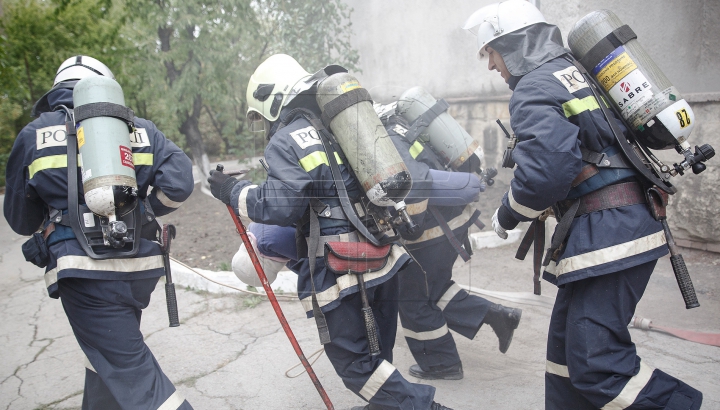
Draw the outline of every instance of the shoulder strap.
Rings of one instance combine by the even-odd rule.
[[[95,254],[85,239],[85,236],[79,224],[79,220],[78,209],[79,205],[78,201],[77,164],[77,137],[74,124],[73,114],[73,110],[66,108],[66,122],[67,148],[68,197],[68,208],[69,224],[76,238],[85,252],[90,256]]]
[[[380,240],[372,234],[359,218],[356,213],[349,198],[345,184],[342,178],[340,169],[334,154],[336,152],[327,134],[327,130],[321,122],[313,118],[307,118],[317,130],[324,149],[326,153],[337,191],[342,208],[351,224],[365,237],[374,245],[379,246],[394,240],[395,238],[384,235]]]
[[[411,143],[415,141],[419,136],[432,122],[432,121],[449,108],[449,104],[444,99],[440,99],[426,111],[414,120],[405,136],[406,139]]]
[[[520,260],[524,260],[532,244],[534,243],[533,264],[534,276],[533,274],[534,294],[537,295],[541,295],[541,284],[540,279],[543,254],[545,243],[545,220],[541,220],[539,216],[533,220],[525,234],[516,253],[515,258]]]
[[[594,46],[590,50],[579,62],[584,66],[595,67],[600,61],[614,51],[618,47],[638,37],[628,25],[623,25],[613,31],[603,38]]]
[[[566,54],[566,59],[576,67],[583,76],[588,84],[601,109],[606,120],[610,126],[614,136],[625,156],[636,170],[647,180],[670,194],[674,194],[677,190],[671,183],[661,179],[654,171],[646,158],[641,158],[637,148],[629,142],[620,129],[609,109],[600,95],[599,89],[593,78],[589,75],[586,69],[570,54]]]
[[[439,211],[436,206],[428,206],[428,209],[436,220],[448,240],[455,250],[461,257],[466,263],[471,258],[467,251],[464,249],[460,243]],[[470,219],[479,217],[480,211],[476,210]]]
[[[78,193],[79,193],[77,169],[78,165],[77,160],[78,153],[77,149],[77,137],[74,122],[73,110],[63,106],[62,107],[66,114],[67,154],[68,194],[68,216],[69,224],[77,240],[82,248],[89,257],[93,259],[100,260],[115,258],[132,257],[138,253],[140,245],[140,236],[142,224],[140,207],[138,204],[132,212],[134,227],[134,236],[131,249],[127,250],[114,250],[100,254],[96,253],[89,244],[86,236],[82,229],[79,217],[79,208]]]
[[[317,250],[320,238],[320,229],[317,215],[311,208],[309,213],[310,219],[310,236],[308,244],[308,256],[310,273],[311,291],[311,298],[313,310],[313,314],[318,330],[320,341],[323,345],[331,342],[331,340],[326,319],[319,305],[313,276],[315,269]]]

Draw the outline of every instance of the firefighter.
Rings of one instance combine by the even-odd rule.
[[[505,353],[509,348],[513,334],[519,323],[522,310],[495,304],[478,296],[469,294],[452,280],[452,268],[459,255],[469,261],[472,251],[468,238],[469,227],[478,219],[480,213],[473,205],[485,188],[485,182],[474,173],[445,171],[434,151],[420,140],[409,142],[405,137],[411,127],[403,117],[397,113],[396,103],[376,108],[390,136],[411,172],[414,188],[408,198],[409,211],[420,227],[415,233],[401,231],[405,245],[417,263],[410,265],[399,273],[400,293],[399,311],[404,335],[417,364],[410,366],[409,373],[413,376],[424,379],[458,380],[463,378],[462,364],[450,329],[469,339],[473,339],[483,324],[488,324],[498,336],[500,352]],[[463,165],[469,170],[479,168],[480,159],[475,153]]]
[[[488,69],[498,71],[513,92],[510,102],[511,125],[518,142],[511,156],[517,165],[510,188],[492,218],[493,229],[502,238],[521,221],[532,221],[552,206],[559,221],[553,242],[563,239],[560,246],[548,252],[543,278],[559,287],[548,334],[546,374],[546,409],[700,409],[702,394],[687,384],[651,366],[638,356],[627,327],[658,260],[669,252],[661,223],[653,218],[646,202],[639,173],[623,164],[616,140],[598,102],[569,57],[558,27],[547,23],[539,10],[526,0],[509,0],[479,9],[467,21],[464,27],[476,33],[480,58],[487,59]],[[604,154],[609,164],[616,162],[618,167],[594,168],[590,157]],[[618,118],[613,117],[624,132],[628,132]]]
[[[74,56],[60,64],[51,90],[36,103],[32,113],[39,117],[26,126],[17,136],[7,164],[4,215],[12,229],[20,235],[34,235],[24,246],[27,258],[35,254],[38,266],[46,267],[45,281],[50,297],[60,299],[78,343],[87,357],[82,409],[188,409],[192,408],[164,373],[143,339],[140,329],[140,318],[160,277],[165,274],[160,244],[147,239],[140,239],[138,252],[132,257],[114,257],[115,248],[101,246],[93,249],[105,254],[102,260],[90,258],[76,236],[69,220],[69,198],[76,197],[81,205],[85,203],[79,183],[68,183],[68,139],[66,120],[73,107],[73,89],[79,80],[94,76],[114,78],[112,72],[100,61],[88,56]],[[130,139],[139,196],[146,211],[152,210],[156,216],[168,214],[178,208],[190,195],[194,185],[190,160],[174,143],[170,141],[149,120],[133,117],[134,132]],[[83,216],[94,221],[91,213]],[[150,213],[144,211],[142,218],[146,218]],[[107,155],[119,155],[114,150]]]
[[[367,290],[367,298],[376,319],[381,354],[371,356],[361,308],[363,304],[356,274],[336,275],[326,267],[322,246],[318,246],[318,253],[308,255],[313,243],[341,241],[350,242],[366,241],[349,221],[341,205],[326,152],[316,129],[308,120],[321,118],[321,111],[316,101],[317,76],[331,74],[322,70],[313,77],[290,56],[277,54],[261,63],[251,77],[247,90],[248,118],[252,129],[264,132],[268,140],[265,155],[269,169],[267,180],[258,186],[214,171],[208,180],[214,196],[232,207],[243,220],[279,226],[296,225],[299,239],[297,261],[289,267],[298,274],[298,294],[309,318],[314,317],[320,329],[326,321],[330,341],[324,345],[325,352],[347,388],[368,402],[367,409],[395,409],[408,408],[442,410],[447,408],[434,402],[435,387],[407,382],[392,364],[392,351],[395,339],[397,318],[397,272],[411,260],[399,246],[393,244],[384,267],[377,271],[363,275]],[[351,200],[357,201],[364,194],[358,181],[350,172],[345,162],[340,165],[344,185]],[[320,238],[312,238],[309,226],[317,216]],[[338,66],[329,66],[326,70],[334,69]]]

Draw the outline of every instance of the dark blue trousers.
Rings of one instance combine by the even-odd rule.
[[[90,364],[87,369],[82,407],[83,410],[114,410],[159,409],[169,409],[192,410],[190,404],[181,397],[174,386],[162,371],[158,363],[144,341],[140,328],[141,311],[148,305],[158,278],[122,281],[65,278],[58,281],[60,299],[76,338]]]
[[[699,410],[702,400],[702,393],[679,380],[643,362],[637,354],[627,327],[644,292],[657,261],[653,261],[614,273],[569,283],[559,289],[552,314],[548,337],[547,351],[546,386],[546,410],[625,409]]]
[[[492,302],[468,293],[456,285],[452,280],[452,269],[458,255],[448,240],[438,244],[410,252],[417,263],[412,263],[398,273],[400,285],[399,312],[405,338],[418,365],[425,371],[449,367],[460,363],[460,358],[450,329],[470,339],[474,338],[482,325],[485,316]],[[467,234],[467,230],[464,235],[458,235],[458,239],[462,242]]]
[[[362,311],[361,293],[354,293],[343,298],[339,306],[325,314],[332,342],[323,346],[333,366],[347,388],[373,405],[373,409],[384,410],[389,409],[416,410],[429,410],[436,389],[432,386],[407,382],[392,364],[392,351],[395,341],[397,325],[397,275],[384,283],[367,289],[369,303],[374,313],[378,328],[381,354],[377,356],[370,355]]]

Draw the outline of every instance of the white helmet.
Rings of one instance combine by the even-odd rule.
[[[69,58],[62,63],[59,67],[56,74],[53,85],[54,86],[61,82],[71,80],[79,80],[91,76],[103,76],[115,79],[113,74],[108,67],[96,59],[88,56],[79,55],[74,57]]]
[[[545,18],[537,8],[526,0],[508,0],[486,6],[474,12],[468,19],[462,28],[470,31],[477,36],[478,52],[478,58],[482,58],[485,56],[484,49],[488,43],[506,34],[510,33],[537,23],[546,23]]]
[[[243,243],[241,243],[239,250],[234,256],[231,263],[233,271],[238,278],[247,285],[258,287],[262,287],[262,284],[258,276],[249,254]],[[257,242],[256,237],[248,230],[247,234],[252,244],[256,255],[270,284],[272,284],[276,278],[278,273],[282,269],[289,259],[284,262],[266,256],[259,252],[257,248]]]
[[[285,54],[277,54],[270,57],[260,64],[250,78],[247,89],[246,96],[248,107],[247,116],[251,123],[258,121],[257,114],[271,122],[277,120],[282,107],[288,104],[297,94],[308,89],[312,84],[308,85],[300,81],[311,76],[295,59]]]

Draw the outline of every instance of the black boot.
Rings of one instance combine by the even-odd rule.
[[[489,324],[499,339],[499,349],[501,353],[506,353],[511,343],[514,331],[517,328],[521,318],[522,313],[521,309],[505,307],[496,303],[488,311],[483,322]]]
[[[433,401],[431,405],[430,410],[453,410],[453,409],[443,406]],[[352,409],[350,410],[373,410],[373,405],[369,404],[365,406],[358,406],[352,407]]]
[[[409,367],[409,374],[415,377],[423,379],[432,380],[442,379],[443,380],[459,380],[463,378],[463,374],[462,363],[457,364],[446,368],[432,369],[428,371],[423,370],[416,364]]]

